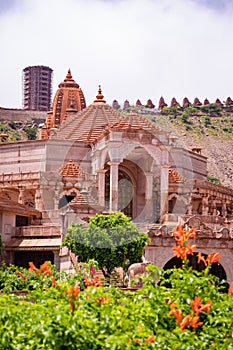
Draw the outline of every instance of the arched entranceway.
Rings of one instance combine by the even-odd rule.
[[[122,212],[126,215],[133,218],[134,215],[133,210],[133,203],[134,191],[133,184],[131,178],[124,170],[120,169],[119,168],[118,179],[118,210]],[[106,206],[108,206],[110,198],[110,171],[109,169],[106,173],[105,178],[105,200]]]
[[[210,268],[209,273],[219,278],[220,282],[222,282],[221,284],[223,287],[222,292],[227,292],[229,286],[227,282],[226,283],[227,277],[225,270],[222,265],[217,263],[213,263]],[[205,268],[205,266],[203,262],[198,263],[198,254],[196,251],[193,255],[189,255],[188,258],[189,262],[189,266],[193,268],[193,269],[202,272]],[[168,270],[175,268],[173,267],[180,268],[182,267],[182,262],[181,258],[173,257],[165,264],[163,268],[165,271]],[[202,255],[206,260],[207,256],[206,254],[202,254]]]
[[[148,206],[148,199],[146,198],[146,194],[148,183],[145,173],[136,163],[131,161],[125,158],[118,166],[117,181],[117,187],[114,183],[114,189],[118,188],[117,189],[117,209],[114,208],[115,211],[118,210],[126,214],[126,215],[139,222],[143,222],[147,216],[153,216],[153,209],[152,205]],[[110,195],[110,176],[111,170],[107,162],[105,169],[105,192],[104,190],[105,206],[106,210],[111,210]]]
[[[65,206],[75,198],[77,196],[74,194],[70,194],[72,195],[63,195],[63,197],[59,200],[59,204],[58,208],[60,209]]]

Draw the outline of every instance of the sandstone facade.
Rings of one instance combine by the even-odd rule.
[[[12,143],[4,143],[0,145],[0,187],[2,203],[0,207],[0,225],[4,244],[2,260],[24,266],[32,259],[37,265],[47,259],[52,260],[59,269],[71,270],[76,258],[66,249],[60,247],[70,221],[86,223],[88,217],[100,212],[121,211],[130,216],[139,227],[150,235],[151,241],[145,252],[147,259],[163,267],[172,257],[171,247],[174,243],[171,230],[178,224],[196,227],[198,231],[198,249],[204,253],[217,250],[222,253],[221,263],[229,281],[233,281],[233,270],[231,262],[233,257],[233,191],[228,188],[216,185],[207,181],[207,158],[202,155],[199,149],[188,150],[183,147],[175,135],[160,128],[142,116],[133,112],[123,116],[106,103],[100,87],[94,102],[86,108],[82,105],[84,96],[80,93],[69,93],[73,89],[79,89],[69,73],[58,90],[62,89],[64,100],[54,99],[53,108],[48,114],[41,136],[42,140]]]

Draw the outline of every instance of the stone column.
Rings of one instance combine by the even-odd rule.
[[[118,211],[118,172],[119,162],[111,162],[107,163],[110,165],[110,199],[109,210],[114,212]]]
[[[36,209],[41,212],[42,210],[43,212],[43,202],[40,188],[38,188],[36,189],[35,198],[35,209]]]
[[[105,176],[106,170],[100,169],[102,170],[98,170],[98,192],[99,204],[104,207],[105,205]]]
[[[161,221],[163,217],[168,211],[168,199],[169,181],[169,170],[170,166],[165,164],[166,165],[161,165],[161,170],[160,189],[160,219]]]
[[[25,200],[24,195],[24,189],[22,188],[19,189],[18,203],[20,204],[24,204],[24,198]]]
[[[145,192],[146,208],[145,217],[147,221],[153,221],[153,174],[151,173],[147,173],[145,174],[146,178],[146,188]]]
[[[54,210],[58,210],[59,204],[59,190],[57,189],[55,189],[54,194]]]
[[[206,193],[202,198],[202,214],[203,216],[207,216],[209,211],[208,195]]]
[[[226,202],[223,202],[222,207],[222,217],[225,218],[227,217],[227,209]]]

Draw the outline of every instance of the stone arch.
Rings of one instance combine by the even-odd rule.
[[[146,180],[145,176],[140,168],[134,163],[130,161],[125,159],[122,163],[119,164],[118,175],[118,184],[119,188],[118,192],[119,198],[118,209],[134,219],[138,216],[143,209],[145,205],[145,192]],[[110,173],[109,166],[107,163],[105,166],[105,203],[106,207],[108,207],[110,195]],[[142,196],[139,191],[144,191]],[[140,182],[141,186],[136,185]]]
[[[225,289],[222,290],[222,292],[227,292],[228,288],[227,277],[226,271],[222,265],[217,263],[213,263],[211,266],[209,273],[219,278],[220,282],[221,282]],[[193,268],[193,269],[202,272],[205,268],[205,266],[203,262],[198,263],[198,256],[197,258],[198,253],[194,251],[194,254],[188,256],[189,262],[189,266]],[[174,257],[172,258],[166,262],[163,268],[165,271],[171,269],[175,267],[177,268],[181,268],[182,266],[182,261],[180,258]],[[208,254],[202,254],[206,260]]]
[[[170,213],[181,214],[185,214],[187,211],[189,202],[187,200],[184,196],[180,196],[176,193],[173,193],[168,196],[168,212]]]
[[[60,194],[58,208],[60,209],[66,205],[70,202],[75,198],[76,198],[79,193],[80,193],[79,190],[78,190],[74,188],[70,188],[69,190],[65,190]]]

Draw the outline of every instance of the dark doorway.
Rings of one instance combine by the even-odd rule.
[[[15,252],[14,263],[16,266],[20,267],[29,268],[29,262],[33,262],[36,267],[38,268],[46,261],[50,261],[53,265],[54,263],[54,253],[51,251],[18,251],[20,252]]]
[[[16,227],[28,226],[28,221],[29,223],[28,217],[24,216],[22,216],[16,215]]]
[[[75,195],[65,195],[60,199],[59,204],[59,209],[63,207],[73,200],[75,197]]]
[[[220,284],[222,287],[221,292],[226,293],[227,293],[229,286],[227,282],[226,283],[227,277],[227,276],[225,271],[222,265],[217,263],[213,263],[210,268],[209,273],[219,278]],[[193,255],[189,255],[188,258],[189,262],[189,266],[193,269],[199,271],[205,270],[205,266],[203,262],[198,263],[198,254],[196,251]],[[173,257],[165,264],[163,269],[166,271],[167,270],[173,269],[174,267],[178,268],[182,267],[182,262],[181,258]],[[202,254],[206,260],[207,254]],[[168,277],[170,273],[171,272],[169,272]]]

